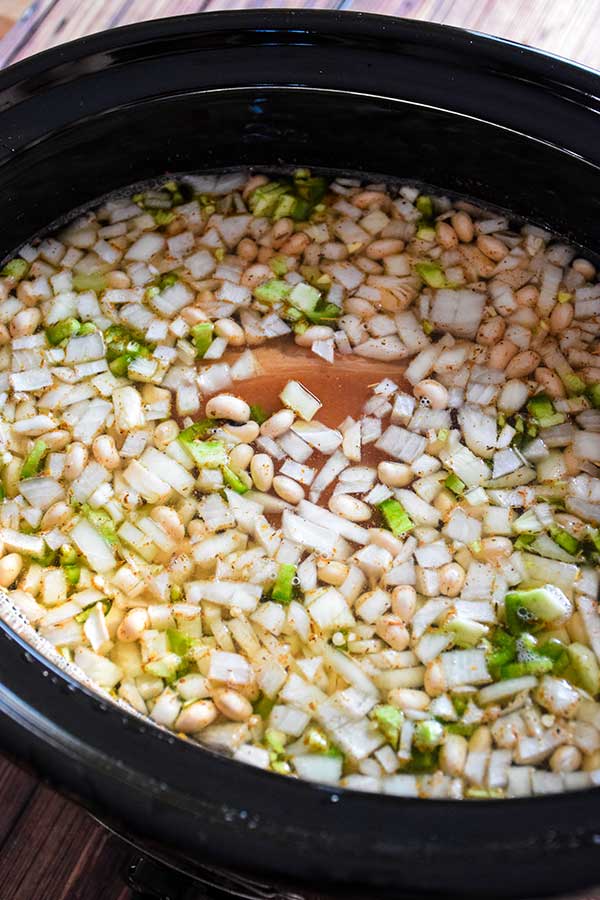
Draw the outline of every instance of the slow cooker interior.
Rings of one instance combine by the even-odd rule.
[[[594,250],[600,237],[597,150],[592,139],[595,123],[585,74],[500,44],[424,26],[382,25],[375,19],[308,16],[299,21],[290,13],[277,16],[278,32],[269,16],[203,17],[201,22],[180,20],[125,29],[114,37],[97,37],[14,68],[1,77],[0,180],[5,226],[0,237],[0,258],[62,216],[128,184],[170,173],[251,166],[271,168],[298,164],[334,170],[363,171],[418,181],[510,209]],[[199,765],[198,750],[147,731],[80,690],[68,697],[64,681],[41,678],[41,667],[25,666],[21,645],[9,639],[0,664],[4,698],[22,725],[5,729],[4,738],[100,809],[108,807],[146,833],[244,865],[265,867],[313,879],[368,882],[433,889],[441,878],[458,894],[481,894],[503,851],[513,853],[514,870],[497,890],[505,895],[564,889],[578,881],[573,872],[542,877],[532,855],[552,847],[569,854],[579,851],[578,883],[588,882],[597,870],[592,834],[595,815],[582,795],[491,808],[486,802],[458,813],[451,802],[418,804],[289,784],[206,754]],[[23,730],[44,730],[43,717],[50,719],[54,752],[47,752],[48,737],[23,738]],[[479,841],[481,852],[465,872],[464,856]],[[120,772],[111,763],[111,754],[120,756]]]

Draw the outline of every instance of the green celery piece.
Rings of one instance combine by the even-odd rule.
[[[515,634],[548,624],[562,617],[569,606],[567,598],[560,589],[551,585],[525,590],[508,591],[505,597],[505,612],[507,624],[510,631]]]
[[[285,258],[276,256],[277,257],[272,257],[269,261],[269,266],[273,272],[277,277],[281,277],[288,273],[288,267]]]
[[[455,494],[459,495],[463,494],[466,488],[466,484],[457,476],[453,472],[444,480],[444,485]]]
[[[79,624],[84,624],[90,616],[98,601],[95,601],[87,606],[78,614],[74,617],[76,622]],[[104,610],[104,614],[107,615],[112,605],[112,603],[107,599],[102,599],[102,603]]]
[[[56,648],[59,653],[65,660],[69,662],[73,662],[73,653],[71,648],[63,646],[64,647],[58,647]]]
[[[183,661],[177,654],[170,652],[160,659],[149,662],[144,667],[145,671],[149,674],[172,681],[175,680],[182,665]]]
[[[335,304],[325,302],[318,305],[314,311],[304,313],[312,324],[321,324],[334,321],[342,315],[342,311],[340,307]]]
[[[423,224],[419,226],[419,227],[415,236],[419,239],[430,242],[435,240],[436,233],[434,228],[427,224]]]
[[[514,549],[517,550],[525,549],[536,539],[536,534],[528,533],[521,533],[517,539],[514,544]]]
[[[555,638],[550,638],[536,648],[539,654],[552,660],[553,666],[552,670],[554,674],[560,674],[565,671],[569,664],[569,659],[566,646],[559,640]]]
[[[596,383],[598,384],[589,385],[586,390],[586,395],[594,408],[600,408],[600,383]]]
[[[452,694],[451,699],[454,709],[458,716],[462,716],[465,712],[467,708],[468,704],[468,699],[465,695],[461,694]]]
[[[175,284],[179,281],[179,274],[175,271],[171,271],[163,274],[159,279],[157,285],[160,291],[162,291],[169,287],[173,286]]]
[[[197,438],[203,438],[212,433],[219,424],[219,420],[211,419],[202,419],[180,432],[177,439],[184,445],[192,441]]]
[[[196,356],[200,358],[204,357],[212,342],[213,338],[214,327],[211,322],[202,322],[195,325],[191,328],[191,333],[196,352]]]
[[[566,649],[571,666],[573,672],[577,683],[592,696],[596,696],[600,691],[600,669],[594,653],[591,648],[576,642],[569,645]]]
[[[71,565],[63,565],[62,567],[64,571],[67,582],[71,585],[74,586],[78,584],[80,579],[81,573],[81,566],[78,564]]]
[[[475,647],[488,630],[486,626],[473,620],[456,615],[448,619],[443,627],[444,631],[452,634],[455,646],[462,647]]]
[[[373,717],[379,730],[396,751],[399,743],[401,729],[404,719],[404,715],[402,711],[391,705],[384,705],[376,706],[373,711]]]
[[[225,484],[237,493],[242,494],[248,492],[249,488],[233,470],[227,465],[223,465],[221,468],[223,479]]]
[[[528,675],[533,675],[537,676],[551,672],[553,669],[553,664],[552,659],[539,655],[525,661],[520,662],[518,661],[509,663],[501,668],[500,678],[504,680],[516,678]]]
[[[511,662],[515,659],[517,650],[516,638],[512,635],[502,629],[498,628],[494,633],[491,643],[492,647],[491,651],[487,658],[487,665],[490,672],[494,678],[498,677],[503,666]],[[458,715],[463,714],[457,710]]]
[[[164,226],[169,224],[176,218],[176,213],[171,210],[159,209],[149,210],[155,221],[158,226]]]
[[[98,330],[96,326],[93,322],[86,322],[82,324],[77,336],[84,336],[84,335],[96,332]]]
[[[275,698],[271,698],[263,694],[261,694],[259,698],[253,703],[253,712],[265,720],[268,718],[276,702]]]
[[[105,274],[99,273],[77,273],[73,275],[72,284],[74,290],[80,292],[90,290],[96,293],[100,293],[106,289],[107,285]]]
[[[37,439],[34,444],[23,464],[20,475],[20,479],[26,479],[37,475],[40,470],[44,458],[50,449],[43,439]]]
[[[446,733],[458,735],[468,738],[470,738],[478,726],[475,722],[469,724],[461,722],[457,722],[455,723],[448,723],[445,727]]]
[[[82,513],[110,546],[116,546],[119,542],[115,524],[109,514],[103,510],[99,509],[94,509],[87,504],[83,504],[81,510]]]
[[[500,788],[491,788],[491,789],[475,787],[470,786],[465,789],[465,797],[469,799],[478,799],[482,800],[495,799],[500,799],[504,798],[504,791]]]
[[[279,279],[271,279],[257,286],[254,291],[254,295],[259,302],[268,303],[275,303],[287,299],[292,291],[291,286],[286,282]]]
[[[171,602],[175,603],[181,601],[183,597],[183,591],[180,585],[172,585],[170,589],[170,598]]]
[[[277,755],[285,755],[285,734],[275,729],[267,729],[264,736],[264,740],[268,747],[272,749]]]
[[[81,561],[74,547],[64,545],[60,548],[59,555],[59,559],[60,565],[63,569],[67,580],[71,585],[76,585],[79,581],[81,573]]]
[[[270,765],[271,770],[276,773],[282,775],[290,775],[292,770],[290,764],[284,760],[280,760],[275,757],[271,760]]]
[[[186,634],[180,632],[174,629],[167,629],[167,635],[169,647],[172,652],[183,658],[186,657],[193,646],[196,639]]]
[[[555,543],[567,552],[573,555],[577,555],[581,548],[580,542],[566,530],[558,527],[555,527],[550,529],[550,535]]]
[[[258,404],[250,404],[250,418],[258,424],[261,425],[271,416],[263,407]]]
[[[273,600],[284,605],[289,604],[293,598],[294,588],[294,581],[296,577],[296,567],[288,563],[284,563],[279,566],[278,574],[272,589],[271,596]]]
[[[297,198],[289,194],[284,194],[280,196],[274,209],[272,215],[273,220],[276,221],[282,218],[293,217],[291,218],[298,219],[303,216],[298,216],[298,202]]]
[[[303,313],[308,314],[315,311],[321,298],[321,292],[307,283],[302,282],[294,286],[289,296],[288,301],[291,305],[298,309]]]
[[[271,181],[258,187],[251,193],[248,201],[251,212],[258,217],[271,217],[281,197],[291,192],[291,184],[277,181]]]
[[[6,494],[5,489],[2,483],[0,483],[0,501],[4,500],[6,498]]]
[[[429,262],[423,262],[415,264],[415,269],[424,282],[430,287],[439,289],[445,287],[445,277],[438,263]],[[426,236],[422,239],[428,239]]]
[[[414,528],[414,524],[404,509],[399,501],[393,498],[389,498],[379,503],[378,507],[382,514],[387,528],[396,536],[400,536],[405,534]]]
[[[417,209],[425,219],[432,219],[434,214],[432,198],[428,195],[418,195],[415,205]]]
[[[401,771],[414,774],[426,774],[434,772],[438,767],[438,757],[439,751],[437,747],[432,750],[426,750],[422,751],[417,748],[413,748],[411,759],[403,765]]]
[[[418,721],[415,726],[413,741],[417,749],[421,751],[431,751],[437,747],[442,743],[444,735],[444,728],[441,723],[434,719]]]
[[[77,319],[73,317],[69,317],[54,324],[48,327],[45,332],[48,342],[53,346],[57,346],[63,341],[77,334],[81,331],[81,322]]]
[[[315,206],[325,197],[327,190],[327,183],[326,179],[320,176],[312,176],[309,169],[302,169],[296,171],[293,176],[295,189],[298,196],[307,202],[311,206]]]
[[[558,373],[568,393],[572,395],[579,395],[585,393],[587,393],[585,381],[575,373],[570,371],[568,372]]]
[[[109,366],[111,373],[116,377],[125,377],[127,374],[129,366],[137,357],[137,355],[129,354],[123,354],[110,361]]]
[[[57,557],[56,551],[50,548],[48,544],[44,541],[44,551],[38,556],[30,556],[31,561],[36,563],[44,567],[48,567],[55,564]]]
[[[539,393],[528,402],[527,407],[529,414],[538,420],[550,417],[554,415],[555,411],[554,405],[546,393]]]
[[[109,361],[125,354],[130,354],[134,357],[139,356],[150,356],[154,348],[152,345],[148,345],[134,333],[118,325],[111,325],[104,333],[104,338],[107,348],[107,358]]]
[[[19,281],[23,279],[28,273],[31,265],[25,260],[20,258],[16,258],[6,263],[0,272],[0,277],[9,278]]]
[[[192,440],[190,441],[182,440],[180,434],[178,439],[199,468],[217,469],[227,464],[228,458],[223,442],[211,440],[203,441]]]

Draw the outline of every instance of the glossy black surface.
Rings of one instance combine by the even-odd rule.
[[[188,169],[301,164],[413,178],[510,208],[594,248],[600,243],[600,198],[598,122],[600,78],[591,72],[516,46],[443,27],[367,16],[267,11],[181,18],[135,26],[61,47],[0,73],[0,189],[3,200],[0,258],[55,219],[133,181]],[[421,802],[331,790],[257,771],[148,728],[60,677],[1,629],[0,638],[0,740],[94,809],[168,848],[178,848],[186,866],[199,859],[286,877],[350,896],[537,896],[600,882],[600,792],[498,803]]]

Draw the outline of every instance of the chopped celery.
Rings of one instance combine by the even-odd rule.
[[[181,433],[178,438],[180,442],[199,468],[216,469],[226,465],[228,460],[227,454],[223,442],[211,440],[205,441],[192,440],[188,441],[182,439]]]
[[[422,329],[425,335],[429,336],[433,333],[434,329],[434,325],[428,320],[422,320]]]
[[[432,198],[428,195],[423,195],[418,196],[415,204],[416,208],[421,214],[423,218],[431,220],[434,214]]]
[[[263,407],[258,404],[250,404],[250,418],[258,424],[261,425],[271,416]]]
[[[425,774],[434,772],[438,767],[438,747],[431,750],[420,750],[417,748],[413,748],[411,758],[407,763],[403,765],[401,771],[416,774]]]
[[[107,285],[105,274],[99,273],[91,273],[87,274],[81,273],[77,273],[73,275],[72,284],[74,290],[80,292],[90,290],[96,293],[100,293],[106,289]]]
[[[465,712],[467,708],[468,704],[468,697],[463,694],[452,694],[451,699],[453,706],[458,716],[462,716]]]
[[[171,210],[159,209],[149,210],[155,221],[158,226],[164,226],[169,224],[176,218],[176,213]]]
[[[274,759],[271,759],[271,770],[279,774],[283,775],[287,775],[291,774],[292,769],[289,763],[284,760],[280,760],[275,757]]]
[[[559,640],[555,638],[551,638],[538,646],[537,650],[540,655],[550,658],[553,662],[553,666],[552,670],[554,674],[560,674],[569,666],[569,659],[566,646]]]
[[[242,494],[248,492],[249,488],[235,472],[227,465],[223,465],[221,468],[223,479],[225,484],[237,493]]]
[[[517,539],[514,544],[514,549],[519,550],[527,548],[536,538],[536,534],[530,533],[521,533]]]
[[[562,424],[565,420],[565,416],[561,413],[557,413],[551,400],[546,394],[540,393],[535,396],[528,402],[527,407],[529,413],[542,428],[551,427],[555,425]]]
[[[218,426],[219,422],[213,419],[202,419],[180,432],[177,439],[184,445],[197,438],[203,438],[210,434]]]
[[[272,217],[281,198],[291,191],[291,185],[283,182],[274,181],[261,185],[252,192],[249,198],[249,206],[254,215],[258,217]]]
[[[444,626],[444,631],[452,633],[455,645],[461,647],[475,647],[488,630],[486,626],[471,619],[465,618],[459,616],[455,616],[447,620]]]
[[[212,342],[214,327],[211,322],[202,322],[195,325],[191,328],[191,334],[196,351],[196,356],[200,358],[204,357]]]
[[[277,257],[272,257],[269,261],[269,266],[273,272],[276,276],[281,277],[288,273],[288,268],[287,263],[284,257],[275,256]]]
[[[94,509],[87,504],[83,504],[81,509],[82,513],[100,534],[107,543],[112,546],[118,544],[119,540],[117,535],[115,523],[106,511],[99,509]]]
[[[440,745],[443,739],[444,733],[444,729],[441,723],[436,720],[435,719],[418,721],[415,726],[413,741],[417,749],[421,751],[430,751]]]
[[[167,635],[169,647],[172,652],[183,658],[186,657],[193,646],[196,639],[189,635],[180,632],[174,629],[167,629]]]
[[[264,740],[268,747],[270,747],[277,755],[285,755],[285,745],[286,735],[282,732],[276,729],[267,729],[264,736]]]
[[[483,788],[470,786],[465,789],[465,797],[469,799],[502,799],[504,796],[504,791],[500,788]]]
[[[301,282],[294,287],[289,296],[289,303],[296,308],[307,314],[312,313],[316,308],[321,296],[321,292],[307,283]]]
[[[574,372],[565,372],[561,373],[558,373],[566,389],[569,394],[579,395],[586,392],[586,384],[584,380]]]
[[[595,384],[589,385],[586,389],[586,394],[591,403],[594,408],[600,408],[600,382]]]
[[[263,694],[261,694],[259,698],[253,703],[253,712],[265,720],[268,718],[276,702],[275,698],[271,698]]]
[[[183,591],[180,585],[171,585],[170,592],[170,600],[175,603],[181,601],[183,597]]]
[[[91,614],[96,606],[96,601],[87,606],[78,614],[74,617],[76,622],[79,624],[84,624]],[[101,601],[103,606],[105,615],[108,613],[112,605],[108,599],[104,599]]]
[[[404,719],[404,715],[402,711],[391,705],[379,705],[374,708],[373,712],[373,716],[378,728],[395,750],[397,750],[402,726]]]
[[[81,329],[81,322],[77,319],[73,317],[69,317],[54,324],[48,327],[45,332],[48,342],[53,346],[57,346],[63,341],[79,333]]]
[[[98,331],[97,326],[92,322],[86,322],[81,325],[77,336],[82,336]]]
[[[445,277],[438,263],[428,262],[424,262],[415,264],[415,269],[424,282],[430,287],[435,288],[443,288],[445,285]]]
[[[177,677],[183,662],[180,656],[172,652],[170,652],[158,660],[154,660],[146,664],[144,668],[148,674],[171,681]]]
[[[259,285],[253,292],[257,300],[264,303],[274,303],[282,301],[288,298],[291,292],[291,287],[287,282],[277,279],[271,279]]]
[[[499,627],[494,633],[491,642],[492,647],[491,651],[487,657],[487,665],[492,677],[498,678],[503,667],[515,659],[517,650],[516,638]],[[457,710],[458,714],[462,714]]]
[[[578,553],[581,547],[580,542],[566,530],[558,527],[555,527],[550,529],[550,534],[554,542],[568,553],[574,555]]]
[[[0,272],[0,277],[9,278],[19,281],[25,277],[29,271],[30,265],[24,259],[16,258],[7,263]]]
[[[463,736],[463,737],[470,738],[478,726],[476,723],[469,723],[458,722],[454,723],[448,723],[445,727],[446,733]]]
[[[326,753],[329,748],[329,740],[323,731],[314,725],[307,732],[304,740],[311,752],[322,753]]]
[[[149,357],[153,348],[137,338],[134,334],[121,326],[111,325],[104,333],[104,338],[106,345],[106,355],[111,372],[118,378],[127,374],[128,367],[133,360],[141,356]]]
[[[159,291],[162,291],[169,287],[171,287],[179,281],[179,274],[175,271],[171,271],[161,275],[158,281],[158,285]]]
[[[463,494],[466,488],[466,484],[457,476],[453,472],[444,480],[444,485],[455,494],[459,495]]]
[[[571,615],[573,608],[571,603],[562,591],[554,585],[547,584],[543,586],[527,590],[509,591],[505,597],[505,614],[508,627],[513,634],[517,634],[535,627],[543,626],[552,622],[561,623]]]
[[[68,582],[72,585],[76,585],[79,581],[81,573],[81,562],[75,548],[63,544],[59,552],[59,561]]]
[[[57,554],[44,540],[44,548],[42,553],[37,556],[30,556],[31,561],[45,567],[53,566],[56,562]]]
[[[37,475],[40,470],[44,458],[50,449],[43,439],[37,439],[34,444],[23,464],[20,475],[20,479],[26,479]]]
[[[429,225],[430,224],[425,223],[425,224],[420,225],[417,231],[416,236],[418,239],[430,242],[434,241],[436,234],[434,228]]]
[[[297,221],[308,220],[315,207],[325,195],[327,188],[326,180],[317,176],[312,176],[308,170],[300,170],[300,174],[295,174],[292,182],[288,180],[272,181],[260,186],[250,195],[249,204],[251,210],[255,216],[265,216],[275,220],[285,217],[290,217]]]
[[[405,534],[414,528],[414,524],[398,500],[389,498],[377,505],[382,514],[387,528],[396,536],[400,536]]]
[[[329,322],[332,322],[341,316],[342,312],[341,308],[332,303],[320,302],[312,312],[306,312],[306,316],[312,324],[321,324]]]
[[[309,169],[299,169],[294,174],[294,184],[297,195],[305,201],[312,207],[319,203],[323,198],[327,191],[327,183],[326,179],[320,176],[312,176]]]
[[[557,298],[558,303],[562,304],[568,302],[573,299],[573,295],[569,292],[565,291],[559,291]]]
[[[566,649],[571,667],[577,683],[590,694],[594,696],[600,692],[600,669],[594,652],[588,647],[576,642],[569,645]]]
[[[271,596],[273,600],[285,605],[289,604],[293,598],[294,588],[294,583],[296,576],[296,567],[288,563],[284,563],[279,566],[278,574],[272,589]]]

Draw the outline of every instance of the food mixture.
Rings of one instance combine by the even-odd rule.
[[[600,289],[594,265],[544,229],[416,188],[320,177],[300,169],[292,175],[233,174],[189,176],[107,203],[47,238],[24,247],[0,272],[0,586],[44,640],[100,687],[167,729],[273,773],[344,787],[409,797],[462,798],[524,797],[600,785],[600,620],[598,606],[600,543]]]

